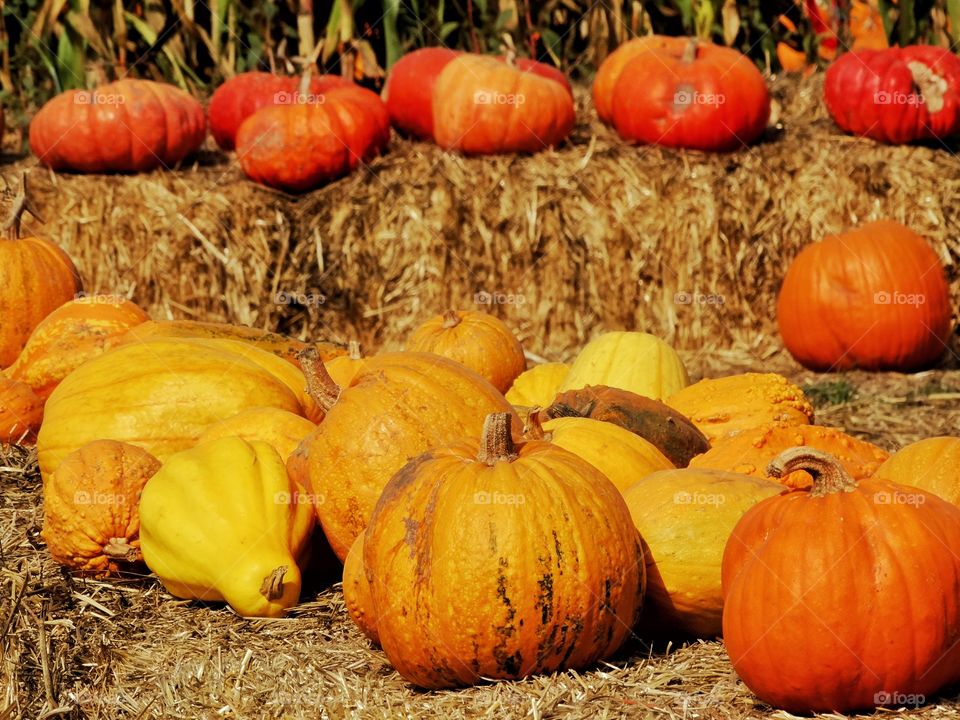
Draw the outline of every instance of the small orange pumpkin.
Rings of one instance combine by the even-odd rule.
[[[0,375],[0,444],[34,442],[43,418],[43,402],[28,385]]]
[[[327,371],[336,384],[342,387],[348,387],[356,375],[363,367],[366,361],[362,354],[359,342],[349,340],[347,354],[338,356],[325,362]]]

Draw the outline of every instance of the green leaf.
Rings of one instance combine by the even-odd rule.
[[[444,42],[448,36],[459,28],[460,23],[456,21],[451,21],[443,24],[440,30],[440,41]]]
[[[956,43],[958,38],[960,38],[960,0],[947,0],[947,9],[949,21],[949,33],[951,42]]]
[[[898,25],[899,45],[904,46],[911,44],[916,36],[917,30],[916,19],[914,13],[914,0],[900,0],[899,5],[900,12]]]
[[[495,23],[495,30],[499,35],[514,18],[514,13],[513,9],[507,9],[500,13]]]
[[[58,73],[63,89],[76,89],[85,87],[85,44],[81,36],[68,27],[64,27],[58,38],[56,61]]]
[[[400,11],[400,0],[384,0],[384,16],[383,20],[384,30],[384,38],[386,50],[386,65],[387,69],[391,68],[394,63],[399,59],[402,54],[402,49],[397,25]]]

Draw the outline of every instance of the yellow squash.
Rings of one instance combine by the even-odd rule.
[[[207,428],[199,438],[198,444],[226,437],[236,437],[249,441],[263,441],[275,448],[285,461],[295,451],[301,442],[317,428],[316,424],[301,416],[283,409],[272,407],[256,407],[242,411],[238,414],[215,423]]]
[[[877,470],[873,477],[926,490],[956,505],[960,505],[960,437],[940,436],[921,440],[904,447],[887,459]]]
[[[550,405],[555,397],[561,384],[569,372],[570,366],[564,363],[555,362],[537,365],[522,373],[514,382],[506,394],[506,398],[510,404],[516,407],[546,407]]]
[[[140,506],[140,542],[144,560],[170,593],[179,598],[227,602],[238,614],[247,617],[278,617],[300,600],[301,572],[314,522],[314,509],[309,495],[288,478],[282,459],[272,447],[262,442],[249,443],[238,438],[222,438],[171,456],[143,490]]]

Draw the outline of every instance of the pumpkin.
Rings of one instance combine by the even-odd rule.
[[[249,117],[241,124],[236,137],[237,155],[244,173],[254,181],[290,192],[303,192],[345,175],[385,150],[390,138],[389,114],[376,93],[357,86],[330,89],[313,102],[266,106]]]
[[[872,478],[856,481],[830,455],[808,448],[793,448],[776,458],[769,471],[774,477],[806,472],[815,478],[812,489],[768,498],[748,510],[737,524],[725,549],[722,568],[724,642],[736,673],[762,701],[795,714],[822,712],[846,713],[885,704],[901,704],[904,697],[929,697],[960,677],[960,509],[931,494]]]
[[[148,453],[135,446],[109,440],[98,440],[85,445],[67,456],[57,469],[44,483],[44,520],[42,536],[52,557],[60,564],[80,573],[100,576],[118,573],[142,561],[139,537],[139,505],[141,493],[146,483],[160,468],[160,462]]]
[[[892,455],[876,470],[875,478],[915,487],[936,495],[955,505],[960,505],[960,438],[956,437],[943,436],[924,439],[906,446]]]
[[[559,388],[559,392],[583,388],[589,385],[602,385],[622,389],[657,400],[662,400],[689,385],[689,379],[683,363],[673,348],[662,340],[651,334],[638,332],[607,332],[593,339],[583,348],[574,361],[569,373]]]
[[[46,399],[57,385],[70,373],[85,362],[119,344],[124,333],[149,319],[145,312],[132,302],[111,296],[94,295],[82,297],[64,304],[47,316],[32,332],[17,360],[8,370],[8,377],[29,384],[42,399]]]
[[[297,355],[309,346],[315,347],[325,362],[345,354],[347,349],[337,344],[329,342],[306,343],[280,334],[244,326],[221,323],[213,323],[193,321],[148,321],[130,330],[122,339],[123,344],[158,338],[182,338],[228,340],[239,340],[276,355],[299,367]]]
[[[810,425],[785,426],[773,424],[745,431],[737,435],[726,437],[716,442],[710,450],[692,459],[689,466],[693,468],[713,469],[740,473],[762,478],[766,477],[766,469],[770,462],[783,451],[795,446],[804,446],[830,453],[842,463],[846,471],[857,479],[870,477],[889,456],[887,452],[868,442],[853,437],[836,428]],[[800,472],[782,478],[782,482],[793,488],[809,487],[813,479],[807,474]]]
[[[257,71],[251,71],[238,74],[220,85],[210,98],[208,115],[211,133],[220,148],[227,151],[234,150],[237,131],[244,120],[265,106],[293,104],[301,100],[298,95],[303,82],[302,78]],[[334,75],[310,76],[305,94],[315,96],[321,95],[332,88],[350,86],[350,80]]]
[[[33,442],[43,419],[44,411],[43,400],[26,384],[13,380],[0,374],[0,444]]]
[[[366,576],[364,561],[364,536],[362,532],[357,538],[346,557],[343,570],[343,587],[344,601],[350,617],[367,638],[376,644],[380,644],[377,628],[377,622],[373,604],[372,587]]]
[[[32,151],[43,164],[53,169],[88,173],[111,172],[139,172],[176,165],[201,147],[206,137],[206,118],[201,104],[182,90],[172,85],[142,79],[123,79],[92,90],[69,90],[54,97],[39,110],[30,123],[29,142]]]
[[[267,352],[240,342],[191,339],[160,339],[118,347],[85,363],[62,381],[46,402],[45,419],[38,438],[38,457],[42,475],[47,478],[69,453],[95,439],[113,439],[139,446],[163,461],[170,455],[193,446],[207,427],[251,407],[274,407],[319,420],[308,402],[301,374],[295,367]]]
[[[386,656],[403,678],[420,687],[431,689],[476,684],[483,678],[512,679],[570,668],[584,668],[614,653],[629,636],[641,608],[645,577],[641,542],[620,493],[601,473],[580,458],[552,444],[534,440],[515,447],[511,439],[511,414],[495,413],[485,423],[480,442],[465,440],[450,447],[435,449],[411,461],[390,480],[379,499],[364,538],[364,567],[370,584],[378,634]]]
[[[285,461],[295,451],[303,439],[316,429],[316,424],[298,414],[275,407],[255,407],[244,410],[237,414],[214,423],[206,428],[199,437],[197,444],[225,437],[237,437],[251,442],[262,441],[274,448]]]
[[[677,38],[659,35],[647,35],[632,39],[619,45],[614,51],[603,60],[597,70],[592,87],[592,93],[595,109],[600,120],[608,124],[612,122],[615,98],[614,91],[616,84],[627,65],[637,56],[653,49],[685,49],[689,41],[685,38]]]
[[[392,66],[384,87],[383,96],[393,126],[402,133],[420,139],[433,139],[433,115],[432,98],[437,79],[445,66],[461,54],[457,51],[440,47],[420,48],[404,55]]]
[[[443,314],[432,318],[415,330],[408,340],[406,347],[408,351],[433,353],[453,360],[473,370],[485,378],[501,392],[506,392],[518,376],[525,370],[526,362],[522,346],[507,326],[495,316],[479,311],[460,311],[450,310]]]
[[[837,125],[846,132],[871,138],[881,142],[898,144],[922,140],[942,140],[956,133],[960,127],[960,59],[949,48],[916,45],[878,50],[864,49],[845,54],[829,66],[825,78],[824,97],[827,108]]]
[[[751,60],[736,50],[691,38],[671,38],[639,44],[616,59],[625,61],[618,73],[604,73],[603,83],[612,83],[612,91],[608,95],[604,85],[594,92],[610,98],[610,120],[620,136],[630,142],[712,151],[733,151],[753,142],[764,133],[770,113],[770,98],[764,79]]]
[[[514,65],[481,55],[461,54],[447,63],[437,78],[432,99],[434,140],[440,147],[469,154],[532,153],[560,144],[571,133],[575,120],[575,109],[572,95],[567,87],[553,79],[534,72],[526,72]]]
[[[813,423],[814,410],[801,389],[782,376],[774,373],[745,373],[726,377],[702,380],[681,390],[667,398],[666,403],[689,418],[711,442],[728,435],[773,423],[792,426]]]
[[[675,468],[656,446],[639,436],[615,424],[581,417],[564,417],[542,422],[537,412],[529,417],[529,425],[525,430],[525,435],[532,439],[543,439],[571,452],[594,466],[622,492],[650,473]]]
[[[734,527],[744,512],[761,500],[787,491],[782,484],[735,473],[687,468],[652,472],[622,491],[634,522],[645,543],[647,570],[647,594],[638,632],[644,637],[661,636],[711,638],[721,634],[723,601],[721,581],[721,569],[724,547]]]
[[[348,386],[358,372],[362,369],[366,362],[362,354],[359,342],[355,341],[349,341],[347,355],[341,355],[325,361],[326,369],[336,384],[342,387]]]
[[[777,321],[785,345],[793,357],[806,367],[819,371],[855,369],[911,371],[930,365],[943,354],[951,332],[952,318],[949,288],[941,260],[924,239],[900,223],[880,220],[836,236],[829,236],[804,248],[789,266],[777,299]]]
[[[325,500],[317,506],[318,517],[331,546],[341,562],[368,522],[376,501],[389,479],[411,458],[439,445],[479,433],[487,413],[510,410],[510,406],[496,389],[474,372],[446,358],[426,353],[387,353],[371,358],[354,378],[350,386],[341,390],[332,380],[314,352],[307,350],[301,358],[311,392],[327,413],[306,448],[311,491]]]
[[[25,210],[32,210],[27,195],[26,175],[24,173],[20,190],[14,202],[12,213],[7,225],[9,232],[7,239],[0,237],[0,347],[0,369],[9,367],[17,358],[36,326],[54,310],[75,297],[83,288],[75,266],[69,257],[59,247],[44,239],[36,237],[19,238],[21,217]]]
[[[710,447],[708,440],[692,422],[680,413],[660,402],[624,390],[600,386],[565,392],[557,395],[553,403],[538,414],[543,421],[564,417],[583,417],[615,424],[650,442],[677,467],[686,467],[693,457],[707,451]]]
[[[515,407],[546,407],[553,401],[561,384],[569,372],[569,364],[555,362],[539,364],[520,374],[514,381],[505,395],[506,399]]]
[[[144,488],[140,505],[141,545],[145,562],[172,595],[179,598],[226,602],[243,617],[278,617],[298,602],[301,588],[301,564],[306,562],[314,520],[313,503],[304,490],[289,480],[282,459],[269,444],[224,437],[172,455]]]

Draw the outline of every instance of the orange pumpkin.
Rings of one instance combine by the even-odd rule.
[[[94,295],[77,299],[62,305],[45,318],[34,330],[17,360],[8,370],[8,377],[29,384],[41,398],[46,399],[63,378],[85,362],[119,344],[124,333],[149,319],[145,312],[130,301],[110,296]]]
[[[380,644],[379,636],[377,630],[377,621],[373,602],[372,587],[366,576],[364,561],[364,540],[365,534],[361,533],[352,546],[345,560],[343,570],[343,585],[344,601],[351,618],[366,637],[376,644]]]
[[[829,236],[804,248],[789,266],[777,299],[777,317],[784,344],[798,362],[815,371],[855,369],[912,371],[931,364],[943,354],[951,331],[952,319],[949,289],[940,258],[923,238],[900,223],[880,220],[836,236]]]
[[[942,436],[924,439],[906,446],[895,453],[876,470],[875,478],[919,488],[936,495],[955,505],[960,505],[960,437]]]
[[[0,375],[0,444],[31,442],[35,440],[43,418],[43,402],[28,385]]]
[[[347,355],[341,355],[325,361],[327,371],[336,384],[342,387],[349,386],[356,374],[362,369],[367,361],[363,356],[359,342],[355,341],[349,341]]]
[[[407,343],[407,351],[428,352],[449,358],[477,372],[502,392],[506,392],[515,380],[526,368],[526,361],[522,346],[510,330],[501,320],[485,312],[449,310],[442,315],[432,318],[414,331]]]
[[[687,41],[683,38],[676,38],[658,35],[648,35],[632,39],[622,44],[612,53],[604,59],[597,71],[592,88],[594,105],[601,122],[610,123],[613,117],[614,89],[625,67],[637,56],[652,49],[684,48]]]

